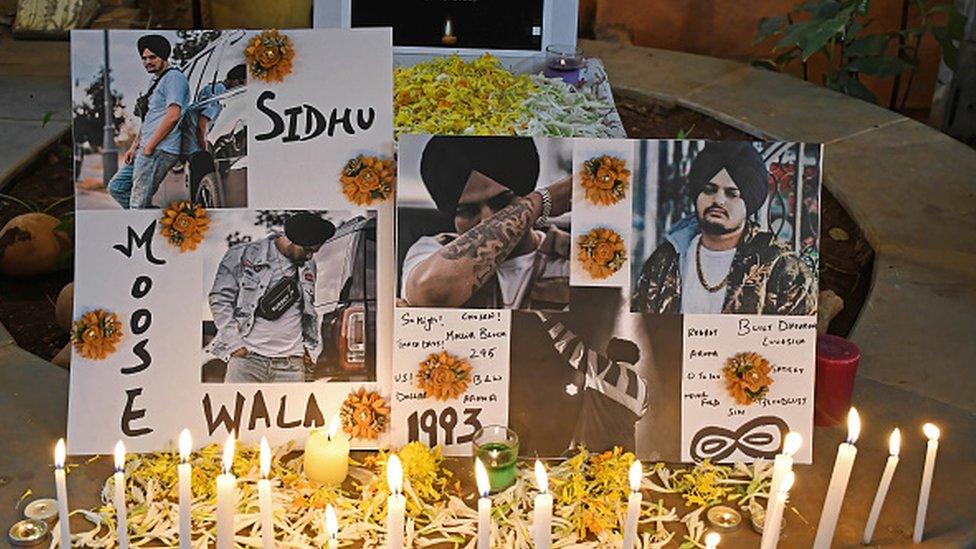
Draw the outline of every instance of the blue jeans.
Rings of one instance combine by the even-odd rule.
[[[288,382],[305,382],[304,362],[303,357],[287,357],[273,358],[250,352],[243,357],[229,357],[224,383],[265,383]]]
[[[113,177],[108,185],[108,189],[113,198],[125,209],[133,208],[144,209],[152,207],[152,199],[165,176],[178,160],[177,155],[158,149],[149,156],[143,155],[140,149],[135,155],[134,164],[124,164]]]

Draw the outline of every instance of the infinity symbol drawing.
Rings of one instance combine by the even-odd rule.
[[[691,457],[696,461],[708,459],[714,462],[723,461],[738,450],[750,458],[772,458],[779,452],[783,439],[788,431],[788,425],[782,418],[773,416],[762,416],[749,421],[734,430],[716,426],[703,428],[696,433],[691,442]]]

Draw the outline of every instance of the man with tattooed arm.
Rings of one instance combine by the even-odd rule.
[[[434,136],[427,144],[422,155],[420,169],[423,182],[440,212],[452,220],[457,231],[422,237],[408,249],[402,268],[401,299],[411,306],[470,308],[564,310],[569,304],[569,265],[570,235],[548,223],[548,218],[568,213],[571,203],[571,178],[567,177],[548,186],[535,190],[540,170],[539,153],[532,138],[448,136]]]

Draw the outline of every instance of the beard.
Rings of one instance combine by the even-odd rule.
[[[729,227],[715,222],[704,220],[699,217],[699,222],[702,232],[716,236],[720,236],[736,232],[742,228],[741,224],[735,227]]]

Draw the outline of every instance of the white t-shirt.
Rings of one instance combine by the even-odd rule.
[[[682,281],[682,314],[721,314],[727,291],[727,285],[720,290],[711,293],[702,285],[697,273],[697,266],[698,244],[701,238],[700,233],[691,242],[685,255],[684,275]],[[703,246],[699,249],[702,270],[706,283],[713,287],[719,284],[728,274],[736,251],[735,247],[724,251],[712,251]]]
[[[253,326],[249,334],[242,338],[248,351],[268,357],[304,356],[304,350],[302,322],[301,295],[295,304],[286,311],[276,320],[268,320],[255,315]],[[271,266],[274,272],[269,287],[273,287],[282,277],[296,278],[297,265],[285,256],[272,244],[275,253]]]
[[[522,301],[528,289],[532,270],[537,252],[533,252],[514,257],[509,257],[499,265],[496,271],[502,298],[505,304],[504,308],[514,308]],[[406,299],[406,282],[413,269],[421,262],[438,251],[443,247],[435,237],[425,236],[418,239],[409,249],[402,266],[401,291],[400,296]],[[540,241],[545,237],[544,233],[536,231]]]

